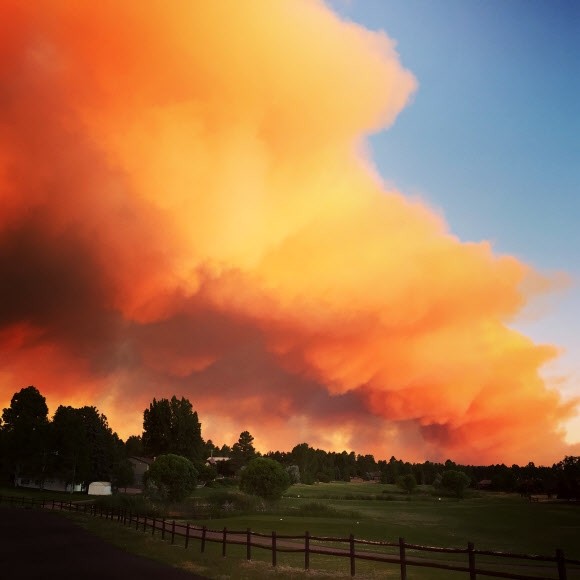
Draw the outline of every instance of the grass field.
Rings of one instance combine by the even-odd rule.
[[[350,533],[361,539],[396,542],[402,536],[409,543],[442,547],[465,548],[468,541],[474,542],[476,549],[535,554],[554,555],[556,548],[563,548],[566,557],[580,559],[580,506],[566,503],[531,503],[517,495],[480,492],[461,500],[433,495],[432,488],[423,488],[409,498],[392,486],[372,484],[330,483],[326,484],[292,486],[279,502],[266,506],[265,511],[232,512],[225,517],[189,521],[212,529],[251,530],[255,532],[302,535],[307,530],[314,536],[348,537]],[[193,541],[187,551],[163,543],[157,538],[103,520],[80,518],[88,529],[125,548],[205,575],[212,578],[303,578],[304,554],[279,555],[277,572],[269,566],[271,555],[267,550],[254,548],[251,563],[245,563],[245,547],[228,546],[228,557],[223,560],[219,544],[208,544],[206,554],[199,554],[199,541]],[[349,575],[349,559],[312,555],[310,577],[315,576],[336,578]],[[357,561],[357,578],[398,578],[399,573],[397,566]],[[465,574],[410,567],[407,574],[410,580],[465,578]],[[216,490],[198,489],[192,501],[206,502]],[[556,577],[555,565],[550,564],[548,576]],[[570,570],[567,578],[580,578],[576,571]],[[455,556],[438,555],[450,562]],[[461,555],[462,564],[467,558]]]

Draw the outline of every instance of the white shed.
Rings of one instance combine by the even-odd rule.
[[[112,495],[111,486],[111,482],[93,482],[89,484],[88,495]]]

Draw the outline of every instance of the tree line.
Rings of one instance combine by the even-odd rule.
[[[208,482],[219,476],[232,477],[241,474],[251,461],[260,457],[253,444],[254,438],[245,430],[233,445],[216,445],[210,440],[204,441],[197,412],[187,398],[154,399],[143,413],[143,432],[123,442],[107,423],[107,418],[94,407],[75,408],[60,405],[50,421],[45,399],[35,387],[30,386],[14,394],[9,407],[3,410],[0,426],[0,473],[12,480],[24,476],[40,481],[56,477],[70,484],[105,480],[120,488],[132,485],[133,473],[129,457],[140,456],[152,458],[169,455],[185,458],[194,466],[197,479]],[[449,459],[444,463],[431,462],[411,463],[395,458],[375,460],[374,456],[357,454],[353,451],[329,452],[300,443],[290,451],[270,451],[262,457],[283,466],[291,483],[311,484],[316,482],[347,481],[355,478],[399,485],[408,492],[418,485],[457,485],[481,486],[487,489],[525,494],[545,494],[565,498],[580,497],[580,457],[568,456],[550,467],[538,466],[531,462],[524,466],[499,464],[483,466],[457,464]],[[206,461],[211,456],[230,458],[211,465]]]

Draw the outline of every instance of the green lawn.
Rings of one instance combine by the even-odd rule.
[[[280,501],[267,506],[265,511],[241,513],[231,512],[226,517],[194,519],[183,513],[183,518],[197,525],[205,525],[211,529],[247,530],[269,534],[274,530],[279,534],[303,535],[307,529],[312,536],[347,537],[352,533],[359,539],[396,542],[401,536],[409,543],[442,547],[465,548],[468,541],[474,542],[476,549],[547,555],[554,556],[556,548],[562,548],[567,557],[580,560],[580,505],[560,503],[531,503],[517,495],[479,492],[461,500],[433,495],[432,488],[423,488],[409,498],[395,487],[376,484],[331,483],[308,486],[293,485]],[[221,545],[208,543],[205,555],[199,552],[199,541],[193,539],[189,549],[185,552],[181,538],[174,547],[140,531],[129,529],[113,522],[73,515],[89,529],[126,549],[168,562],[213,578],[304,578],[304,554],[279,554],[277,571],[271,569],[271,554],[268,550],[253,548],[251,563],[245,562],[245,547],[227,546],[227,559],[221,558]],[[349,575],[349,559],[312,554],[310,577],[315,576],[336,578]],[[372,578],[399,578],[398,566],[357,560],[357,577]],[[465,574],[410,567],[407,572],[409,580],[465,579]],[[215,490],[197,489],[189,503],[208,501]],[[423,557],[436,558],[449,562],[457,558],[465,565],[467,557],[422,553]],[[16,490],[16,495],[40,496],[39,492]],[[554,565],[550,564],[546,576],[556,577]],[[568,578],[580,578],[579,572],[569,569]],[[87,499],[86,495],[74,494],[72,499]],[[531,569],[521,570],[509,569],[521,573],[532,573]],[[70,494],[60,494],[60,499],[69,500]],[[357,551],[369,548],[357,544]],[[187,501],[179,507],[187,510]],[[478,556],[478,563],[486,559]],[[0,495],[6,495],[1,488]]]

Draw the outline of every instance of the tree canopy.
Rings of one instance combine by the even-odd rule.
[[[47,437],[49,428],[48,409],[45,399],[34,386],[29,386],[14,394],[9,407],[4,409],[2,413],[3,449],[2,455],[9,468],[16,478],[22,473],[32,476],[42,478],[42,474],[46,471],[46,467],[50,450]]]
[[[410,494],[414,491],[417,486],[417,482],[413,474],[407,474],[399,477],[397,481],[397,485],[406,492]]]
[[[182,456],[171,454],[158,456],[150,466],[144,477],[144,481],[147,493],[154,498],[161,500],[166,500],[179,501],[186,498],[195,488],[197,484],[198,473],[192,462]]]
[[[470,482],[469,477],[463,472],[455,470],[447,470],[443,472],[441,483],[442,487],[452,491],[458,498],[463,498],[465,489],[467,488]]]
[[[83,483],[87,486],[91,481],[106,480],[114,480],[122,475],[123,483],[130,479],[127,470],[125,449],[123,443],[109,427],[106,416],[100,413],[97,408],[87,406],[79,408],[59,406],[53,417],[52,426],[52,445],[56,452],[53,463],[53,473],[69,483]]]
[[[247,465],[250,461],[258,456],[258,454],[253,445],[254,437],[247,431],[243,431],[240,435],[238,441],[233,446],[231,452],[231,462],[232,468],[236,471]]]
[[[274,460],[260,457],[251,460],[241,473],[240,478],[240,490],[246,493],[257,495],[264,498],[271,499],[278,499],[282,494],[291,484],[290,476],[282,466],[281,464]]]
[[[171,400],[163,398],[158,401],[154,398],[148,409],[144,410],[143,431],[142,440],[144,451],[148,456],[153,457],[169,453],[183,456],[192,461],[203,460],[204,444],[201,434],[201,425],[190,401],[183,397],[179,401],[174,395]]]

